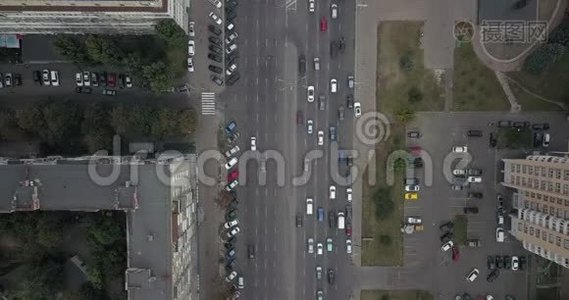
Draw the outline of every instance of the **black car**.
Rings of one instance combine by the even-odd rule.
[[[513,123],[513,127],[516,128],[526,128],[530,126],[530,122],[526,121],[517,121]]]
[[[543,142],[543,134],[540,132],[535,132],[533,138],[533,146],[534,148],[538,148],[542,146]]]
[[[210,24],[209,26],[208,24],[208,31],[216,35],[217,36],[218,36],[223,32],[220,29],[215,26]]]
[[[304,55],[300,55],[299,58],[299,73],[301,76],[305,74],[306,70],[306,60]]]
[[[76,87],[75,89],[76,93],[87,94],[91,94],[92,92],[92,88],[88,87]]]
[[[476,207],[464,207],[463,210],[464,214],[477,214],[479,211],[480,210]]]
[[[511,258],[510,256],[504,256],[504,268],[508,270],[512,269],[511,268],[512,263]]]
[[[230,53],[231,54],[226,55],[226,61],[231,61],[235,60],[238,56],[239,53],[238,50],[236,50]]]
[[[532,124],[532,126],[531,126],[533,130],[548,130],[550,127],[549,123],[534,123],[536,124]]]
[[[208,53],[208,57],[209,59],[217,62],[220,63],[222,62],[222,57],[221,57],[218,55],[212,53]]]
[[[405,185],[419,185],[419,183],[420,183],[418,178],[404,178],[404,180],[403,180]]]
[[[492,282],[499,276],[499,272],[500,273],[498,269],[494,269],[487,277],[486,279],[488,282]]]
[[[423,159],[419,157],[415,157],[413,160],[413,167],[416,168],[422,168],[424,164]]]
[[[497,144],[497,140],[494,134],[495,133],[491,133],[489,137],[489,143],[490,147],[496,147]]]
[[[255,249],[254,245],[249,245],[248,248],[248,258],[250,259],[254,259],[255,257]]]
[[[17,73],[13,75],[13,81],[15,86],[21,86],[22,84],[22,78],[21,74]]]
[[[219,55],[223,54],[223,50],[219,47],[215,45],[211,44],[208,48],[212,53],[219,54]]]
[[[483,135],[482,131],[480,130],[470,130],[467,132],[467,136],[470,137],[482,137]]]
[[[223,81],[221,78],[215,75],[211,75],[210,78],[213,82],[219,86],[222,86],[224,82]]]
[[[496,261],[493,256],[488,256],[487,259],[487,266],[489,270],[493,270],[496,269]]]
[[[330,210],[328,214],[329,218],[328,223],[330,228],[335,228],[336,224],[335,223],[336,220],[335,219],[336,213],[334,212],[336,211]]]
[[[226,7],[229,7],[234,8],[238,6],[238,2],[235,0],[227,0],[226,3]]]
[[[101,73],[100,74],[99,78],[100,84],[101,86],[106,87],[107,85],[107,81],[108,75],[107,77],[107,72],[103,72]]]
[[[217,37],[211,36],[209,36],[208,39],[209,42],[218,46],[222,46],[223,43],[222,40]]]
[[[476,198],[480,199],[483,198],[483,193],[479,192],[470,192],[467,194],[469,198]]]
[[[499,270],[500,269],[504,268],[505,264],[504,263],[504,257],[502,256],[496,256],[496,266]]]
[[[328,276],[327,276],[328,282],[331,286],[332,285],[335,283],[335,273],[334,269],[329,269],[328,272]]]
[[[297,215],[296,218],[296,227],[300,227],[299,228],[303,226],[303,220],[301,215]]]
[[[352,93],[351,95],[350,93],[347,97],[347,107],[351,109],[353,109],[354,102],[353,97]]]
[[[453,230],[454,226],[453,222],[449,222],[451,221],[447,222],[439,226],[439,229],[442,231],[449,231]]]
[[[482,175],[482,171],[481,169],[471,168],[469,169],[467,169],[466,172],[468,176],[480,176]]]
[[[33,79],[34,83],[38,85],[42,85],[42,83],[41,72],[37,70],[35,71],[33,71]]]
[[[502,120],[497,123],[497,127],[502,128],[508,128],[512,126],[512,122],[508,120]]]
[[[236,18],[237,16],[236,11],[232,9],[228,7],[227,6],[225,16],[227,21],[230,21]]]
[[[423,135],[418,131],[409,131],[407,134],[408,137],[411,138],[419,138]]]
[[[118,79],[119,86],[121,89],[126,87],[126,78],[125,74],[119,74]]]
[[[217,66],[213,65],[209,65],[208,68],[211,71],[215,73],[220,74],[222,73],[223,69]]]
[[[526,266],[527,261],[525,256],[519,256],[519,268],[520,270],[524,270],[525,268],[525,264]]]
[[[440,238],[441,242],[444,243],[445,243],[451,240],[453,236],[453,232],[451,231],[447,231],[447,232],[443,234]]]
[[[240,78],[240,74],[241,73],[237,72],[233,74],[227,79],[227,85],[230,86],[231,86],[237,82]]]
[[[232,209],[227,212],[225,217],[226,221],[233,220],[237,218],[237,211],[236,209]]]

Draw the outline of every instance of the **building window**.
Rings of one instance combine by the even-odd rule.
[[[563,210],[559,208],[557,208],[557,216],[558,218],[562,218],[563,216]]]
[[[562,205],[563,203],[563,199],[559,198],[557,198],[557,204]]]
[[[522,167],[522,174],[527,174],[527,167],[528,166],[524,165]]]
[[[548,211],[548,206],[544,204],[543,207],[543,213],[546,213],[547,215]]]
[[[561,191],[561,184],[559,183],[555,183],[555,191],[556,193],[560,193]]]
[[[553,178],[554,174],[554,170],[551,168],[549,168],[548,171],[548,176],[549,178]]]
[[[532,201],[531,203],[530,201],[530,208],[533,210],[537,209],[536,208],[536,203]]]
[[[535,232],[535,236],[539,238],[541,235],[541,230],[536,228]]]
[[[534,186],[532,187],[537,188],[538,188],[538,180],[536,179],[534,179]],[[537,194],[537,199],[541,200],[542,198],[542,194],[537,193],[539,194]]]
[[[569,239],[564,239],[564,243],[563,247],[566,249],[569,249]]]
[[[513,173],[515,172],[515,164],[511,163],[513,164],[510,164],[510,172]]]
[[[561,246],[561,238],[558,236],[556,236],[556,244],[557,246]]]
[[[532,235],[534,235],[534,227],[532,226],[530,226],[529,230],[529,234]]]
[[[528,166],[528,173],[529,175],[533,175],[533,166]]]
[[[526,179],[527,178],[523,177],[522,176],[521,185],[525,187],[526,185]]]
[[[540,183],[540,190],[544,190],[545,192],[546,188],[546,181],[543,181],[543,179]]]
[[[522,223],[520,222],[517,223],[518,227],[517,225],[517,231],[520,232],[522,231]]]
[[[555,169],[555,178],[557,179],[561,179],[561,169]]]
[[[518,164],[516,164],[516,173],[520,173],[520,165]]]
[[[542,239],[543,241],[547,241],[547,234],[544,230],[542,233]]]
[[[569,170],[565,170],[563,176],[563,180],[568,181],[569,181]]]
[[[569,195],[569,184],[563,184],[563,194],[565,195]]]
[[[553,238],[553,234],[550,233],[549,236],[548,242],[552,244],[553,244],[553,240],[554,242]]]
[[[541,176],[544,177],[546,176],[546,168],[545,167],[541,167]]]

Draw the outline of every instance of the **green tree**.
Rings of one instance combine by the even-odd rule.
[[[25,136],[24,132],[19,128],[16,121],[17,121],[16,117],[14,116],[14,112],[10,110],[0,110],[0,139],[7,140],[18,140]]]
[[[172,109],[165,107],[161,107],[163,108],[158,108],[153,116],[151,124],[151,136],[159,140],[163,139],[165,137],[176,134],[178,127],[177,128],[178,122],[176,112]]]
[[[409,103],[415,103],[420,102],[423,98],[423,94],[419,88],[418,90],[418,88],[414,86],[410,88],[408,92],[408,99]]]
[[[121,65],[123,60],[123,56],[121,48],[117,46],[118,44],[110,38],[106,36],[90,35],[85,42],[86,49],[90,59],[96,62],[106,65]]]
[[[56,145],[62,142],[68,134],[70,130],[76,128],[79,122],[79,118],[77,116],[77,108],[75,104],[69,101],[64,102],[62,101],[55,101],[49,103],[42,108],[42,113],[45,124],[45,127],[40,130],[40,134],[44,140],[46,142],[50,145]]]
[[[145,81],[149,83],[150,90],[156,93],[160,93],[164,90],[172,86],[173,76],[168,67],[164,62],[160,61],[142,67],[143,71],[143,77]]]
[[[78,64],[90,64],[91,62],[89,59],[86,48],[84,44],[78,37],[69,35],[56,35],[55,38],[54,45],[58,53],[64,56]]]
[[[414,57],[412,51],[407,51],[405,52],[404,52],[400,59],[399,64],[400,62],[400,67],[403,71],[408,73],[408,72],[412,71],[415,65]]]
[[[394,170],[397,171],[403,171],[405,170],[407,165],[405,159],[401,158],[396,158],[394,162]]]
[[[79,292],[82,300],[107,300],[109,299],[104,290],[96,288],[94,285],[89,282],[87,282],[81,285]]]
[[[100,217],[93,222],[89,227],[88,231],[89,237],[92,241],[102,245],[110,245],[121,239],[122,239],[122,235],[121,230],[118,223],[114,222],[112,218],[106,217]]]
[[[524,69],[531,73],[535,75],[539,75],[543,73],[546,69],[557,61],[567,52],[565,47],[560,44],[553,44],[549,43],[551,44],[546,44],[539,47],[528,57],[524,64]]]
[[[27,106],[15,110],[15,116],[17,124],[20,128],[27,132],[33,133],[37,133],[45,127],[44,121],[41,110],[41,106],[37,105],[27,105]]]
[[[392,237],[389,235],[380,235],[379,239],[381,244],[385,246],[390,246],[392,243]]]
[[[415,116],[415,112],[411,109],[407,107],[402,107],[395,112],[395,114],[397,118],[401,123],[406,124],[414,120]]]
[[[185,109],[180,111],[179,111],[177,116],[176,119],[178,122],[178,133],[182,135],[188,135],[192,133],[196,130],[198,124],[197,123],[197,117],[195,111],[189,109]]]
[[[171,19],[164,19],[159,21],[155,25],[155,32],[164,40],[171,45],[178,47],[185,47],[187,40],[187,36],[183,30]]]
[[[384,220],[390,216],[394,209],[394,204],[391,198],[391,190],[387,189],[379,188],[374,194],[373,198],[375,205],[375,211],[376,217],[380,220]]]
[[[109,124],[110,120],[109,107],[100,103],[96,103],[86,107],[83,113],[83,121],[81,125],[81,129],[83,137],[83,141],[86,145],[89,152],[94,153],[99,150],[104,150],[102,149],[110,150],[112,143],[113,131]]]

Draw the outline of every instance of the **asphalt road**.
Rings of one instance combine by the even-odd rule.
[[[239,144],[242,149],[250,149],[250,136],[256,136],[258,151],[277,150],[285,159],[286,185],[278,186],[276,168],[272,161],[267,162],[266,185],[259,184],[256,179],[260,166],[252,161],[240,169],[241,175],[247,178],[247,184],[238,188],[238,196],[241,200],[239,215],[242,232],[238,240],[238,270],[245,276],[246,287],[243,291],[245,299],[315,299],[317,289],[324,290],[325,299],[348,299],[351,285],[351,262],[346,252],[344,231],[328,228],[328,211],[344,210],[346,205],[345,187],[337,186],[337,200],[328,200],[328,189],[331,183],[330,146],[328,132],[330,126],[337,126],[340,148],[352,148],[353,111],[346,109],[344,122],[338,120],[338,107],[346,104],[346,95],[351,92],[347,86],[347,74],[353,73],[354,55],[354,7],[352,2],[338,2],[340,18],[332,20],[330,16],[330,1],[318,2],[315,13],[308,13],[307,2],[297,2],[239,1],[235,30],[239,33],[239,65],[241,80],[232,87],[227,87],[221,96],[226,106],[226,121],[235,120],[241,133]],[[302,173],[304,154],[313,149],[324,149],[324,157],[312,162],[310,179],[306,185],[292,187],[291,178]],[[327,237],[333,238],[335,251],[318,256],[307,253],[307,240],[310,236],[324,245]],[[317,98],[320,93],[326,96],[326,110],[318,110],[316,101],[308,104],[306,87],[314,84]],[[325,272],[332,267],[336,273],[335,285],[328,285],[325,275],[319,282],[315,274],[316,265],[321,265]],[[343,36],[346,42],[345,52],[332,59],[330,55],[330,42]],[[307,196],[315,199],[315,215],[305,216],[305,200]],[[302,54],[307,58],[306,75],[300,76],[298,70],[298,57]],[[316,222],[316,207],[323,207],[326,213],[325,223]],[[330,78],[337,78],[339,91],[333,95],[329,93]],[[317,147],[317,130],[325,130],[325,142],[323,147]],[[314,119],[314,134],[308,135],[306,131],[306,119]],[[319,25],[321,16],[326,16],[328,23],[327,32],[320,32]],[[247,259],[247,248],[250,244],[256,248],[255,260]],[[298,213],[304,217],[304,227],[295,227],[295,217]],[[313,57],[320,57],[320,71],[313,70]],[[304,122],[298,125],[296,121],[297,111],[302,111]]]

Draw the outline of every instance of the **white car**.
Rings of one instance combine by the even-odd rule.
[[[51,85],[54,86],[59,86],[60,82],[59,81],[59,75],[58,71],[52,70],[50,73],[51,81]]]
[[[215,13],[211,12],[209,14],[210,19],[212,19],[217,25],[221,25],[222,23],[221,17],[220,19]]]
[[[315,0],[309,0],[309,4],[308,6],[309,12],[314,13],[315,11]]]
[[[317,72],[320,68],[320,62],[318,57],[315,57],[314,60],[314,68]]]
[[[317,255],[322,255],[324,251],[323,252],[324,248],[322,243],[318,243],[317,246]]]
[[[470,282],[474,282],[477,278],[479,274],[479,270],[476,268],[475,268],[466,276],[466,280]]]
[[[49,70],[45,69],[43,70],[42,71],[42,79],[43,85],[51,85],[50,72]]]
[[[76,73],[76,82],[77,86],[83,86],[83,80],[82,75],[79,71],[79,73]]]
[[[330,81],[330,93],[336,94],[334,93],[336,93],[338,88],[337,84],[337,80],[333,78]]]
[[[229,238],[230,238],[236,235],[240,232],[240,228],[237,226],[235,226],[231,231],[227,232],[226,236]]]
[[[188,33],[190,37],[194,37],[195,35],[195,22],[193,21],[191,21],[189,22]]]
[[[307,198],[306,201],[306,211],[307,215],[312,215],[313,213],[313,199],[311,198]]]
[[[351,254],[352,252],[352,243],[351,239],[347,238],[349,239],[346,239],[346,252],[347,254]]]
[[[464,169],[454,169],[452,172],[453,175],[456,176],[462,176],[466,175],[466,170]]]
[[[188,57],[187,60],[187,66],[188,72],[194,72],[193,58],[192,57]]]
[[[308,243],[308,252],[309,254],[313,254],[314,252],[314,242],[313,238],[308,238],[307,245]]]
[[[327,238],[326,242],[326,246],[327,252],[333,252],[333,239],[331,238]]]
[[[356,118],[359,118],[360,117],[362,113],[361,104],[360,102],[355,102],[354,105],[354,114]]]
[[[83,78],[84,86],[90,86],[90,80],[91,76],[89,71],[84,71],[83,74]]]
[[[420,186],[418,185],[406,185],[405,187],[405,191],[408,192],[416,192],[420,191]]]
[[[332,4],[331,5],[331,18],[333,19],[337,19],[338,15],[338,5],[334,3]]]
[[[511,265],[512,265],[511,269],[514,271],[517,271],[519,268],[519,258],[516,256],[512,256],[511,261]]]
[[[308,102],[314,102],[315,97],[314,94],[314,86],[308,86],[307,91],[307,98]]]
[[[419,225],[417,224],[422,224],[422,219],[420,217],[414,216],[409,216],[411,217],[407,217],[407,222],[408,224]]]
[[[468,182],[471,183],[480,183],[482,182],[482,178],[479,176],[469,176],[467,179]]]
[[[497,228],[496,229],[496,241],[499,242],[504,242],[505,237],[504,234],[504,229],[500,227],[499,227]]]
[[[231,76],[237,69],[237,65],[235,64],[231,64],[226,70],[226,74],[227,76]]]
[[[226,41],[225,39],[226,44],[230,44],[231,43],[238,37],[238,33],[236,32],[232,32],[226,39]]]
[[[229,170],[233,167],[238,163],[238,159],[239,158],[235,157],[231,159],[225,164],[226,169]]]
[[[307,132],[308,134],[312,134],[313,132],[313,120],[309,119],[307,121]]]
[[[237,225],[239,224],[238,219],[234,219],[236,220],[229,221],[224,224],[224,228],[227,229],[228,229]]]
[[[445,243],[441,246],[441,250],[444,252],[445,252],[451,249],[454,245],[455,244],[451,241],[449,241]]]
[[[251,151],[256,151],[256,137],[251,137]]]
[[[466,146],[456,146],[452,147],[452,152],[459,153],[467,153],[468,151],[468,147]]]
[[[194,56],[195,54],[195,41],[193,40],[189,40],[188,43],[188,55],[190,56]]]
[[[132,79],[131,79],[130,75],[126,74],[128,75],[125,75],[125,84],[127,88],[132,88],[133,84],[132,83]]]
[[[333,185],[332,184],[329,188],[329,196],[331,200],[335,199],[336,197],[336,187]]]
[[[231,192],[239,183],[237,179],[234,180],[225,186],[225,189],[227,192]]]
[[[228,158],[229,158],[239,152],[240,150],[239,146],[236,146],[234,147],[229,150],[225,152],[225,156]]]
[[[230,282],[234,280],[237,276],[237,272],[236,271],[232,271],[228,276],[226,276],[225,280],[226,282]]]
[[[352,188],[347,188],[346,191],[347,197],[347,201],[350,202],[352,201]]]
[[[318,145],[321,146],[324,144],[324,132],[321,130],[319,130],[317,134],[318,138],[317,141],[318,139]]]
[[[222,7],[222,4],[220,0],[208,0],[208,2],[214,6],[219,9],[220,8]]]

